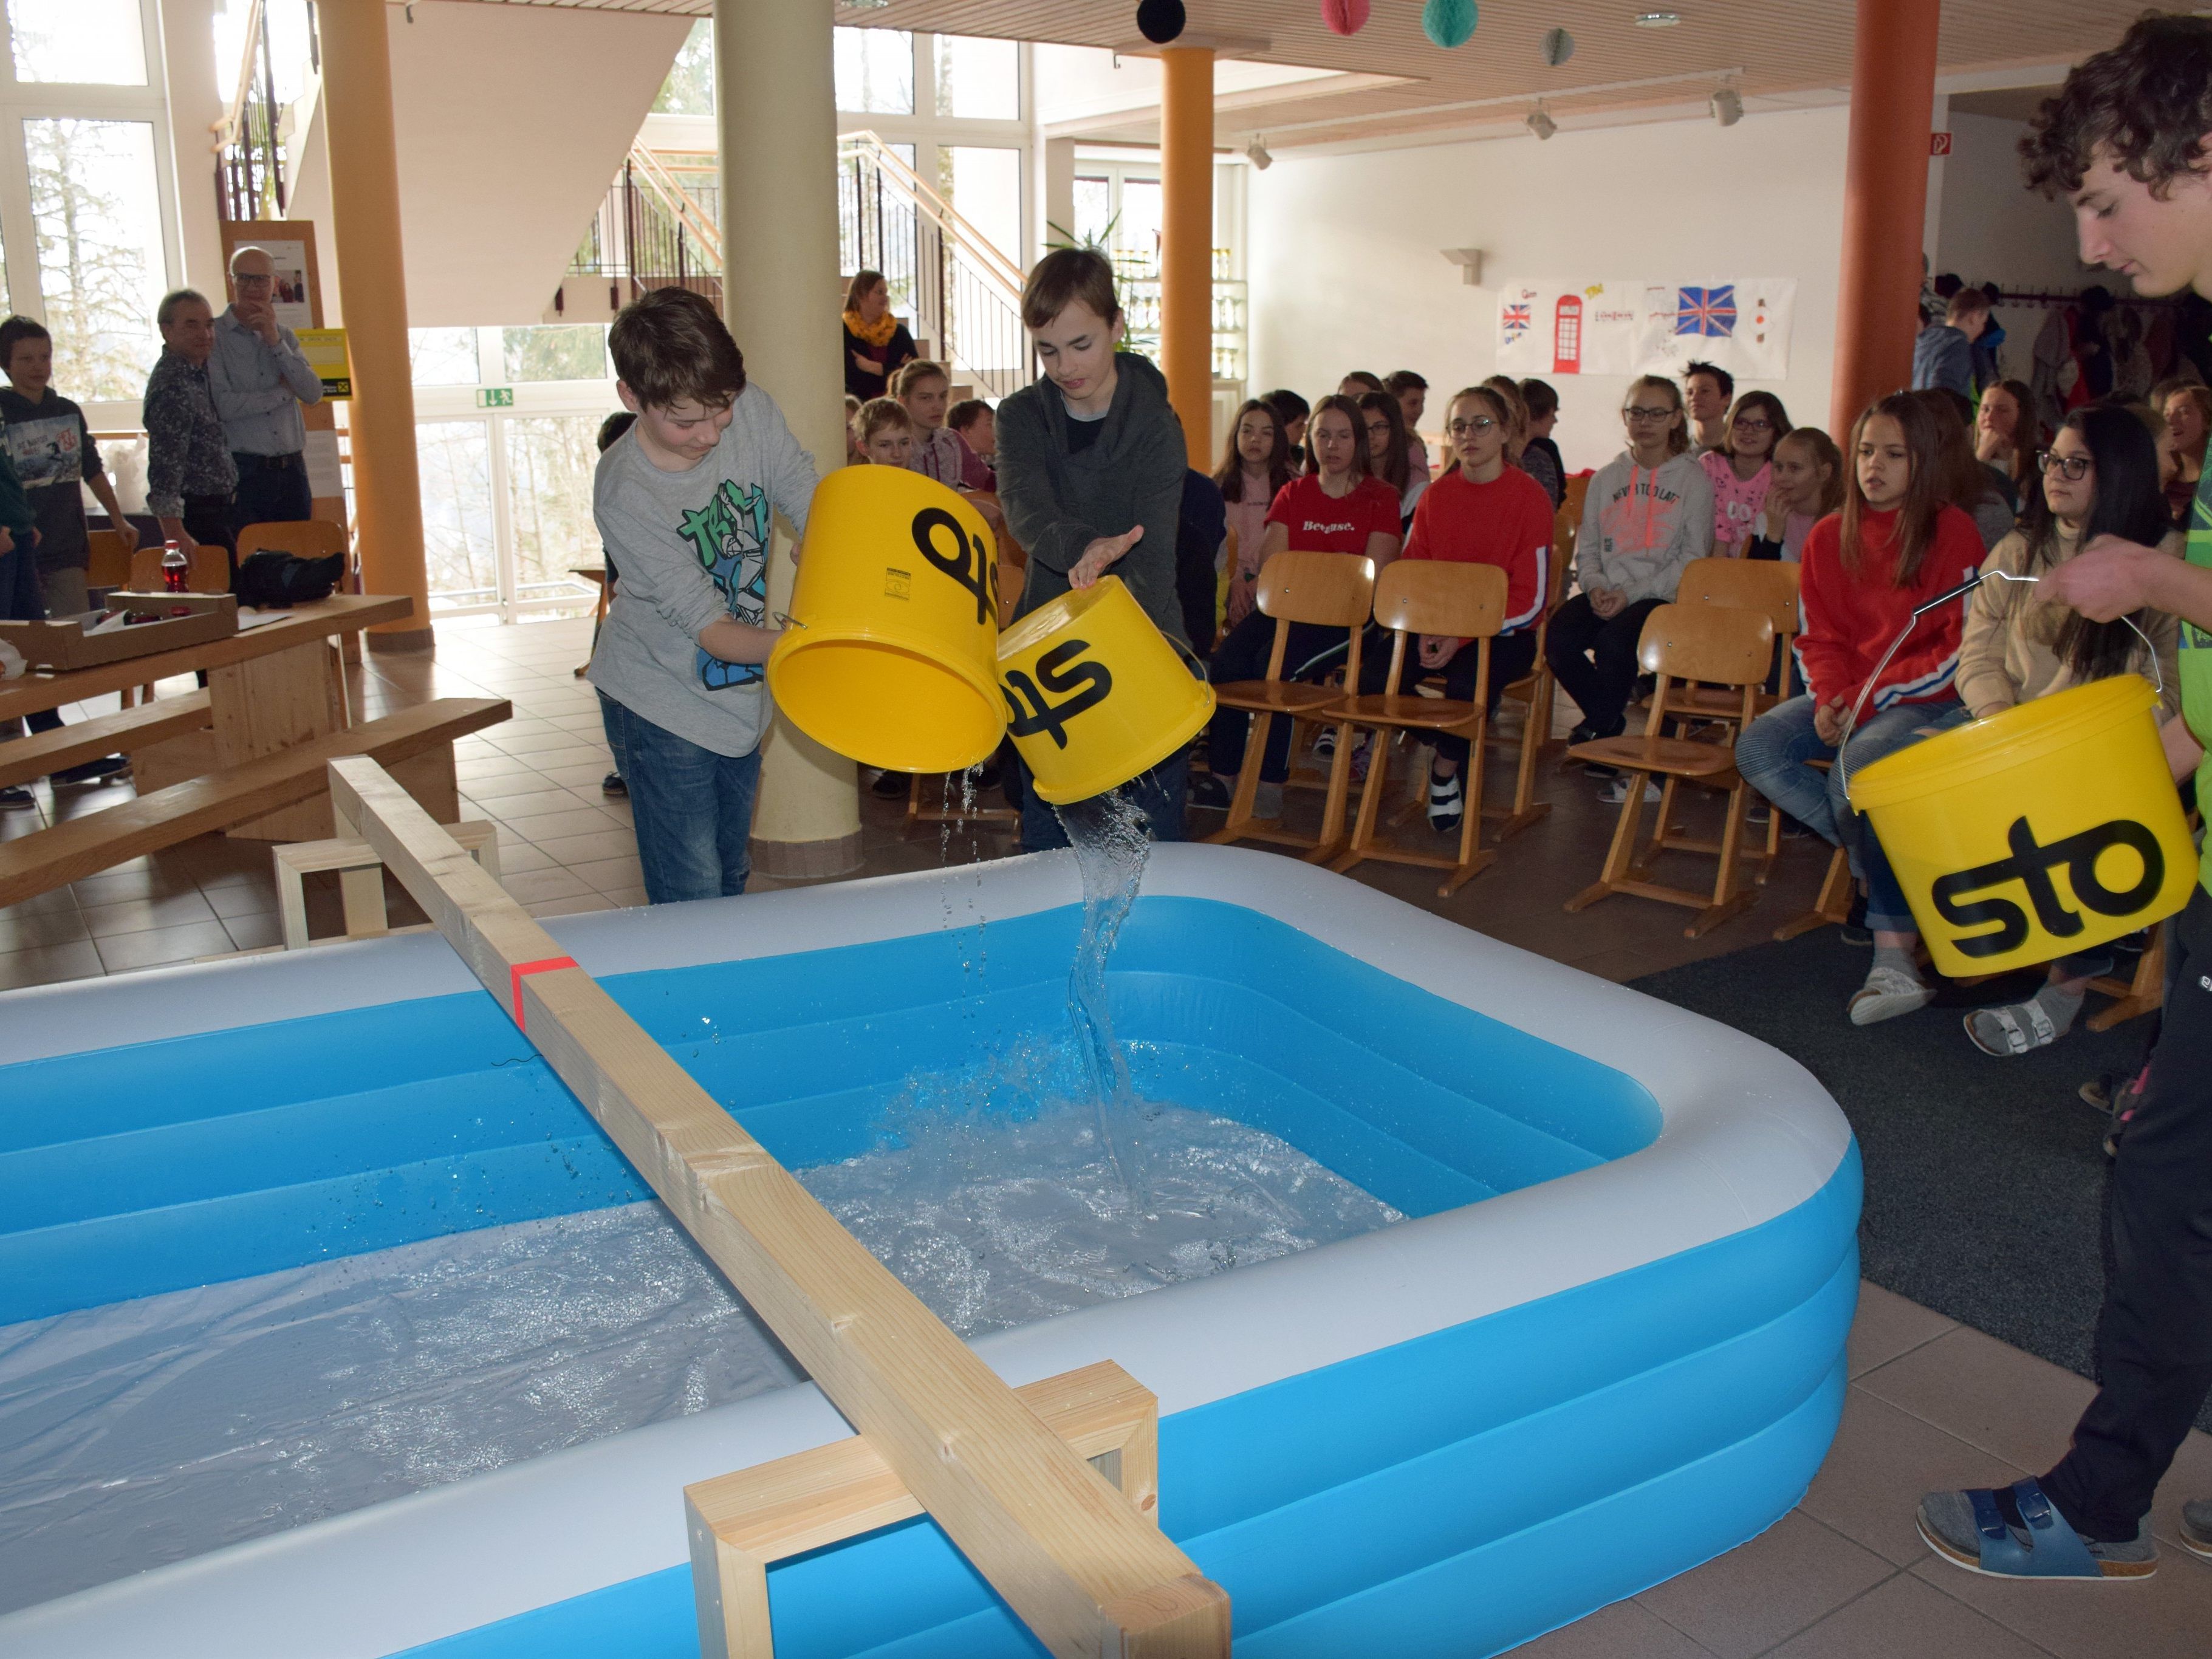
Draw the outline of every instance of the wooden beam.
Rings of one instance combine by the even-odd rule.
[[[684,1496],[702,1654],[712,1659],[774,1659],[766,1574],[771,1564],[919,1516],[923,1509],[866,1439],[856,1437],[687,1486]],[[1116,1487],[1138,1512],[1158,1520],[1157,1399],[1113,1361],[1103,1361],[1017,1389],[1017,1397]]]
[[[902,1482],[1049,1650],[1073,1659],[1227,1659],[1231,1616],[1227,1595],[1069,1447],[717,1103],[373,762],[333,762],[331,795],[345,831],[365,838],[667,1206]]]

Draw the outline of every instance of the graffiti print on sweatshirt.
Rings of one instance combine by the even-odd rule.
[[[766,559],[770,534],[771,509],[764,489],[757,483],[742,487],[726,477],[704,507],[684,513],[680,533],[726,601],[732,617],[754,626],[764,625],[766,615]],[[702,684],[710,691],[755,684],[764,678],[762,665],[725,662],[701,648],[695,655]]]

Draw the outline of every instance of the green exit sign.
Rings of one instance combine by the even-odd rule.
[[[510,408],[514,406],[514,394],[513,387],[480,387],[477,393],[477,406],[480,408]]]

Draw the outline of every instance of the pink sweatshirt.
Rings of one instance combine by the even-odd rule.
[[[1724,548],[1730,556],[1741,556],[1750,538],[1760,532],[1760,522],[1771,479],[1771,466],[1764,463],[1750,480],[1740,479],[1729,458],[1717,451],[1708,451],[1698,458],[1711,484],[1714,512],[1713,539],[1717,553]]]

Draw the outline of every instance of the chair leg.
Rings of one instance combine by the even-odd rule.
[[[1618,884],[1630,876],[1630,866],[1642,815],[1644,786],[1650,775],[1639,772],[1623,772],[1627,782],[1620,817],[1599,880],[1569,900],[1564,907],[1570,913],[1577,912],[1616,890]]]
[[[921,810],[921,775],[915,774],[911,778],[905,812],[906,825],[909,830],[920,823]]]
[[[1780,850],[1782,808],[1770,802],[1765,848],[1754,878],[1756,884],[1763,887],[1766,884],[1778,860]]]
[[[1498,857],[1495,850],[1479,850],[1487,733],[1487,717],[1478,721],[1471,735],[1469,757],[1462,769],[1463,806],[1458,861],[1438,890],[1438,897],[1449,897]]]
[[[1825,925],[1839,924],[1848,917],[1852,888],[1847,855],[1840,848],[1834,849],[1822,885],[1813,908],[1778,927],[1773,937],[1778,942],[1796,937]]]
[[[1254,820],[1254,810],[1267,742],[1274,715],[1269,713],[1253,714],[1237,788],[1230,805],[1224,827],[1203,839],[1212,844],[1228,844],[1241,839]]]
[[[1755,887],[1741,893],[1735,893],[1737,858],[1747,802],[1748,786],[1739,777],[1729,790],[1719,860],[1713,893],[1713,902],[1698,915],[1685,932],[1685,936],[1692,939],[1751,907],[1758,897]]]
[[[1669,775],[1662,784],[1662,794],[1652,833],[1631,872],[1635,879],[1649,880],[1671,832],[1678,779]]]
[[[1322,822],[1316,846],[1303,855],[1304,862],[1328,863],[1345,844],[1344,821],[1349,791],[1354,729],[1348,722],[1335,726],[1336,740],[1328,781]],[[1374,759],[1370,756],[1370,769],[1372,775]]]
[[[1552,704],[1551,683],[1548,671],[1540,670],[1540,681],[1531,696],[1517,759],[1514,799],[1511,812],[1498,830],[1497,839],[1499,843],[1541,819],[1550,810],[1549,803],[1534,800],[1537,765],[1545,743],[1548,740]]]
[[[1364,860],[1376,839],[1376,822],[1381,806],[1388,793],[1388,775],[1391,744],[1389,732],[1377,729],[1371,738],[1370,767],[1348,845],[1329,863],[1332,871],[1346,872]]]
[[[2151,945],[2142,953],[2132,981],[2125,983],[2109,977],[2094,981],[2091,988],[2118,999],[2087,1020],[2089,1030],[2100,1032],[2157,1009],[2162,1005],[2166,957],[2165,932],[2162,927],[2154,930]]]

